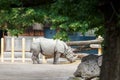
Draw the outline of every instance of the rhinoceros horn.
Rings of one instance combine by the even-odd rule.
[[[77,60],[78,55],[74,55],[70,57],[66,57],[68,60],[69,61],[72,63],[73,62],[75,62],[76,58]]]

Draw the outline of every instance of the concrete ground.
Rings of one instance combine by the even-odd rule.
[[[73,76],[73,73],[76,71],[78,64],[79,66],[80,60],[75,61],[77,62],[71,63],[66,63],[66,60],[64,64],[64,61],[61,61],[60,64],[55,65],[54,63],[53,65],[51,61],[48,61],[48,63],[42,64],[32,64],[32,62],[27,62],[23,63],[19,62],[12,63],[8,62],[0,63],[0,80],[67,80],[68,78]]]

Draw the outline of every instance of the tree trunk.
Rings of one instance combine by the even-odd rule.
[[[120,32],[120,27],[115,27],[115,25],[111,25],[113,26],[109,25],[109,27],[107,24],[108,28],[107,26],[106,29],[105,44],[103,58],[103,64],[101,70],[100,80],[120,80],[120,34],[119,30]]]
[[[120,80],[120,31],[119,33],[120,29],[120,25],[118,28],[119,19],[118,16],[120,14],[119,10],[120,8],[119,4],[120,6],[120,0],[99,0],[100,2],[100,9],[104,16],[106,26],[105,24],[106,31],[104,32],[106,32],[105,35],[105,44],[103,52],[103,61],[102,65],[101,70],[100,80]]]

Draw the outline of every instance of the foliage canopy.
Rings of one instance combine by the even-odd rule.
[[[56,35],[55,37],[61,39],[67,40],[66,36],[67,37],[69,33],[80,32],[84,33],[83,34],[90,29],[96,28],[94,29],[100,34],[102,34],[103,31],[100,30],[103,30],[103,21],[104,21],[103,17],[98,8],[98,0],[62,0],[56,0],[54,3],[42,5],[31,7],[25,7],[21,5],[22,3],[17,0],[11,0],[13,1],[7,0],[0,0],[0,16],[1,20],[0,21],[1,29],[5,29],[10,31],[13,35],[17,35],[20,33],[22,33],[25,28],[31,25],[35,22],[37,22],[45,24],[48,23],[46,24],[52,23],[52,29],[59,29],[59,31]],[[18,5],[20,7],[11,7],[12,4]],[[5,27],[6,26],[8,27]]]

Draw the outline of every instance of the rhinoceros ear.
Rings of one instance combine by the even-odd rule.
[[[103,56],[99,56],[98,59],[98,66],[102,66],[102,64]]]
[[[73,51],[76,49],[69,47],[71,46],[68,46],[68,50]]]

